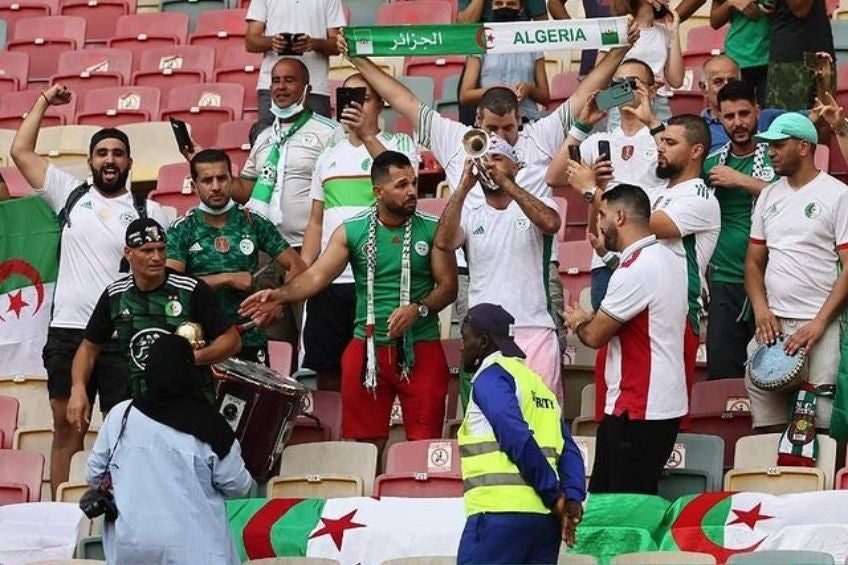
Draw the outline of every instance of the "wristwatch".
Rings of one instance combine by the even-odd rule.
[[[586,189],[583,193],[583,197],[588,203],[592,203],[594,201],[598,188],[593,186]]]
[[[662,122],[660,122],[656,127],[649,129],[649,132],[651,136],[655,136],[660,133],[666,130],[666,125]]]
[[[421,303],[414,303],[417,305],[417,309],[418,317],[420,318],[424,318],[428,317],[429,313],[429,309],[425,304]]]

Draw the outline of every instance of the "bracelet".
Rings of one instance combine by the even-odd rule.
[[[48,106],[50,106],[50,102],[48,98],[46,96],[43,91],[40,94],[44,99]]]
[[[654,128],[648,130],[651,136],[655,136],[660,133],[666,130],[666,125],[662,122],[660,122],[660,124]]]
[[[574,334],[578,336],[579,338],[580,330],[588,324],[592,321],[587,319],[579,323],[574,329]]]
[[[589,134],[579,129],[576,125],[572,125],[568,131],[568,135],[574,137],[576,140],[581,142],[586,140]]]
[[[592,132],[593,126],[588,125],[581,122],[577,119],[576,118],[573,122],[573,126],[575,127],[584,133],[588,134]]]
[[[844,137],[848,136],[848,119],[842,119],[837,125],[837,126],[832,128],[835,134],[840,137]]]

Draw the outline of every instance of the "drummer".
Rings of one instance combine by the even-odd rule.
[[[265,217],[238,204],[231,198],[233,180],[229,155],[213,148],[196,153],[189,162],[192,184],[200,199],[200,204],[173,222],[168,232],[168,255],[167,266],[177,272],[190,275],[206,282],[213,290],[219,306],[232,323],[238,322],[238,305],[253,291],[261,251],[270,256],[285,269],[288,281],[306,268],[296,251],[285,241],[273,224]],[[268,364],[267,335],[261,330],[253,327],[242,334],[242,348],[238,357],[244,360]],[[267,323],[271,323],[282,312],[280,308]]]
[[[235,325],[221,312],[208,285],[194,278],[178,274],[165,267],[166,237],[164,228],[152,218],[134,220],[126,229],[124,257],[132,273],[109,285],[100,297],[85,330],[85,336],[76,352],[72,366],[72,385],[67,412],[68,422],[77,429],[90,419],[91,406],[86,389],[94,364],[102,345],[116,333],[126,357],[129,373],[129,388],[124,397],[142,398],[146,392],[146,383],[143,376],[149,347],[163,334],[174,333],[181,324],[194,321],[202,331],[204,341],[198,341],[194,353],[196,365],[204,367],[201,373],[207,395],[212,400],[211,374],[207,366],[232,356],[240,350],[241,340]]]

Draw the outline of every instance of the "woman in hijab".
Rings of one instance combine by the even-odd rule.
[[[194,356],[190,344],[180,336],[165,334],[150,347],[145,370],[149,394],[144,398],[117,404],[105,419],[88,461],[87,482],[93,487],[99,486],[104,475],[111,484],[118,512],[117,520],[104,522],[103,539],[107,562],[125,564],[239,564],[226,517],[224,499],[247,496],[253,481],[245,467],[240,448],[228,424],[203,395],[194,369]]]

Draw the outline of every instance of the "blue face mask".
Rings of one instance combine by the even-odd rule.
[[[304,110],[304,101],[307,94],[307,90],[304,90],[302,97],[297,103],[282,109],[272,100],[270,107],[271,113],[277,118],[284,120],[290,119]]]

